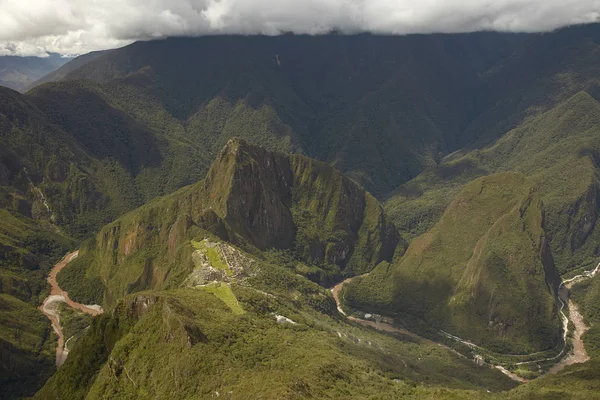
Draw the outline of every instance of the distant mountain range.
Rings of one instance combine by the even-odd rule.
[[[59,68],[69,62],[72,58],[64,58],[57,54],[50,54],[47,58],[35,57],[0,56],[0,86],[4,86],[19,91],[24,91],[36,81]]]

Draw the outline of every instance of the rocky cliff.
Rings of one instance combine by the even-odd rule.
[[[211,235],[240,247],[260,258],[263,251],[271,250],[282,251],[290,257],[315,268],[327,270],[327,274],[313,274],[315,280],[327,285],[342,277],[369,271],[382,261],[391,261],[397,247],[404,251],[404,244],[378,202],[359,186],[328,165],[302,156],[271,152],[238,139],[232,139],[225,146],[210,169],[206,179],[168,196],[155,200],[108,225],[82,248],[80,259],[70,268],[85,268],[86,278],[100,277],[106,287],[105,305],[112,304],[125,294],[150,288],[166,288],[179,286],[193,269],[192,242]],[[69,286],[66,272],[63,281]]]

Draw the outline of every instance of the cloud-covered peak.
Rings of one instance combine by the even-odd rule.
[[[125,45],[133,41],[172,36],[194,36],[212,34],[277,34],[281,32],[320,34],[335,30],[348,33],[366,32],[397,34],[443,32],[464,32],[484,30],[536,32],[550,30],[567,25],[600,21],[600,0],[327,0],[95,0],[0,0],[0,55],[44,55],[47,51],[70,55]]]

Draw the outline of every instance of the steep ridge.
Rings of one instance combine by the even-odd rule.
[[[367,276],[353,280],[344,291],[344,298],[348,306],[371,312],[378,312],[396,317],[397,322],[406,324],[415,319],[433,328],[443,330],[500,353],[529,353],[553,348],[557,345],[561,334],[556,298],[560,279],[556,271],[544,231],[544,211],[540,196],[533,183],[520,174],[502,173],[476,180],[465,186],[448,207],[440,220],[432,229],[412,242],[403,257],[394,264],[379,266]]]
[[[83,279],[98,277],[105,286],[104,305],[108,312],[93,320],[91,329],[76,343],[65,363],[35,397],[68,399],[130,397],[173,398],[224,396],[230,398],[270,398],[339,397],[351,392],[359,397],[376,395],[383,397],[434,395],[438,389],[428,385],[445,384],[453,388],[449,393],[472,396],[515,386],[499,372],[478,365],[429,341],[401,335],[393,337],[339,320],[332,293],[303,276],[337,279],[368,271],[383,261],[391,261],[397,246],[401,254],[403,246],[379,204],[363,189],[326,164],[301,156],[270,152],[239,139],[231,139],[220,153],[205,180],[147,204],[106,226],[58,276],[58,280],[68,280],[70,271],[81,270]],[[422,383],[411,388],[409,380]],[[60,283],[73,296],[74,291]],[[296,236],[284,235],[291,230]]]
[[[68,81],[89,80],[95,82],[109,103],[151,129],[194,139],[191,145],[201,142],[208,153],[196,156],[206,168],[229,138],[237,136],[272,150],[303,152],[314,158],[330,162],[377,195],[387,192],[437,161],[438,153],[456,149],[463,141],[456,135],[476,111],[478,103],[471,95],[479,86],[480,75],[514,51],[527,35],[507,35],[491,33],[476,33],[468,35],[414,35],[408,36],[350,35],[254,37],[224,36],[197,38],[180,38],[138,43],[105,54],[66,75],[61,83],[45,87],[46,94],[34,89],[29,95],[40,107],[64,96],[63,89]],[[201,179],[205,170],[192,180]],[[486,50],[493,45],[495,52]]]
[[[86,281],[102,282],[106,288],[104,303],[108,307],[125,294],[146,289],[159,289],[177,286],[192,270],[192,240],[199,241],[209,233],[253,252],[273,250],[284,251],[293,258],[307,264],[305,273],[318,283],[329,285],[343,275],[350,276],[368,271],[382,261],[391,261],[398,246],[402,252],[404,245],[399,239],[394,226],[388,220],[378,202],[360,187],[326,164],[301,156],[270,152],[239,139],[232,139],[226,145],[211,168],[206,180],[154,201],[106,226],[95,238],[82,247],[78,259],[58,276],[62,287],[78,300],[85,303],[95,303],[102,299],[77,297],[77,286],[97,287],[97,284],[84,285],[81,280],[68,277],[81,276]]]
[[[598,211],[599,170],[597,166],[600,122],[600,103],[587,92],[583,91],[561,103],[549,111],[530,118],[515,129],[510,131],[491,145],[478,150],[461,152],[448,156],[440,165],[425,172],[401,188],[396,195],[387,201],[386,208],[401,231],[410,232],[409,235],[420,234],[433,225],[461,186],[477,177],[508,170],[518,171],[526,175],[538,185],[546,210],[546,228],[557,267],[561,274],[576,268],[589,269],[597,258],[596,246],[598,231],[596,223]],[[594,86],[587,90],[591,93],[596,93]]]
[[[138,204],[137,199],[126,169],[120,165],[86,150],[86,142],[61,129],[39,108],[27,97],[8,89],[0,88],[0,207],[17,213],[25,217],[54,224],[64,229],[70,235],[82,237]]]

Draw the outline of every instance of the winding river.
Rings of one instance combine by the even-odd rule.
[[[546,361],[557,360],[556,364],[549,369],[548,373],[556,374],[567,366],[578,363],[583,363],[589,360],[589,356],[586,353],[582,337],[589,328],[585,324],[583,318],[576,305],[569,297],[569,291],[575,284],[592,278],[600,272],[600,262],[594,270],[586,271],[581,274],[569,279],[565,280],[561,283],[558,298],[562,305],[560,312],[563,324],[563,336],[565,339],[565,344],[562,351],[555,357],[518,363],[515,365],[520,365],[544,362]],[[384,332],[399,333],[431,343],[435,343],[430,340],[386,322],[362,319],[347,315],[342,308],[340,298],[339,298],[343,285],[353,280],[355,278],[349,278],[335,286],[332,290],[333,296],[337,306],[338,311],[348,319],[365,326],[369,326]],[[571,321],[575,327],[572,340],[573,350],[565,356],[566,342],[568,334],[568,322]],[[524,383],[528,381],[509,371],[502,366],[498,365],[492,366],[512,379],[519,382]],[[442,331],[441,334],[449,338],[466,345],[473,349],[480,347],[468,341]],[[563,311],[566,304],[570,313],[568,317]],[[457,351],[438,343],[437,344],[455,353]]]
[[[103,309],[97,305],[85,305],[72,301],[69,297],[67,292],[62,290],[58,285],[56,277],[59,272],[70,262],[78,256],[79,252],[75,251],[66,255],[63,259],[54,266],[47,279],[51,287],[50,295],[45,299],[40,307],[41,312],[50,320],[53,329],[58,337],[58,341],[56,351],[56,366],[59,367],[65,362],[69,352],[68,346],[69,337],[66,343],[60,320],[59,306],[61,302],[72,308],[93,316],[98,315],[103,313]]]

